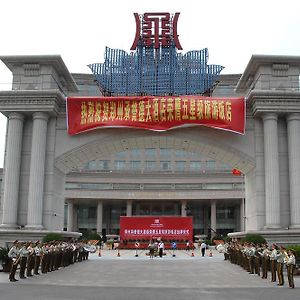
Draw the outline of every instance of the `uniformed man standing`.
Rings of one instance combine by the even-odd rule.
[[[28,253],[27,264],[27,269],[26,276],[29,277],[33,276],[32,273],[33,267],[34,269],[35,258],[35,254],[34,245],[33,243],[29,243],[29,246],[27,248]]]
[[[41,261],[42,254],[42,250],[41,245],[39,241],[36,241],[35,248],[34,246],[35,256],[34,269],[34,273],[35,275],[39,275],[39,269]]]
[[[12,282],[18,281],[15,277],[15,275],[18,265],[20,261],[20,256],[19,254],[20,250],[19,246],[19,242],[17,240],[13,242],[13,244],[8,253],[8,257],[13,261],[11,269],[9,276],[9,280]]]
[[[27,247],[30,245],[28,244],[30,243],[24,242],[21,247],[20,250],[20,271],[19,275],[21,279],[25,279],[25,271],[27,263],[27,260],[29,252],[27,249]]]
[[[294,270],[296,263],[295,254],[293,250],[289,250],[288,252],[288,256],[286,261],[287,269],[288,280],[289,284],[289,288],[294,288],[294,279],[293,274],[294,276]]]
[[[276,282],[276,278],[277,262],[277,253],[278,247],[274,244],[273,243],[272,250],[270,256],[270,263],[272,279],[271,280],[272,282]]]
[[[269,266],[269,258],[270,252],[266,243],[265,245],[264,243],[261,254],[262,260],[262,277],[263,279],[267,279],[267,277]]]
[[[41,271],[43,273],[47,273],[48,265],[48,244],[46,243],[44,243],[42,247],[42,254]]]
[[[283,270],[284,260],[286,255],[284,254],[285,250],[285,248],[283,247],[281,247],[279,252],[277,254],[277,266],[278,282],[277,286],[283,286],[284,284]]]

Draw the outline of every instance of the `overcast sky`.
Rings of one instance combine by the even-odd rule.
[[[23,55],[60,54],[71,73],[91,73],[86,64],[103,61],[104,50],[105,46],[122,49],[129,52],[135,33],[135,21],[133,15],[134,11],[141,14],[148,12],[180,12],[178,23],[178,29],[179,39],[184,52],[209,48],[209,64],[219,64],[225,67],[221,74],[242,73],[246,66],[252,54],[300,55],[300,20],[299,16],[300,6],[300,0],[271,1],[255,0],[246,1],[236,0],[216,0],[212,1],[192,0],[153,0],[149,1],[137,0],[114,0],[110,1],[90,0],[81,1],[77,0],[1,0],[0,33],[0,55]],[[9,83],[12,79],[9,71],[0,61],[0,90],[10,89]],[[6,118],[0,115],[0,167],[3,167],[3,157],[5,138],[5,130]]]

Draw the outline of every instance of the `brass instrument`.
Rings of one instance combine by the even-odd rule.
[[[14,267],[15,266],[19,264],[21,258],[19,254],[16,258],[16,259],[13,263]]]
[[[289,256],[286,251],[283,251],[284,257],[284,261],[286,264],[289,260]]]

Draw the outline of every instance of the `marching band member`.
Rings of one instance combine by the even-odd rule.
[[[44,243],[42,247],[42,254],[41,271],[43,273],[47,273],[48,265],[48,250],[49,252],[48,244],[46,243]]]
[[[13,261],[11,269],[9,276],[9,280],[12,282],[18,281],[15,277],[15,275],[18,265],[20,261],[20,256],[19,254],[20,250],[18,241],[17,240],[13,242],[13,244],[8,253],[8,257]]]
[[[295,254],[293,250],[289,250],[288,253],[288,255],[286,259],[287,271],[289,286],[289,288],[294,288],[294,280],[293,273],[294,275],[294,270],[296,263]]]
[[[277,252],[278,248],[274,243],[272,246],[272,250],[269,256],[270,260],[271,268],[272,279],[271,280],[272,282],[276,282],[276,278],[277,262]]]
[[[27,261],[28,256],[29,252],[27,249],[27,248],[29,245],[29,243],[28,242],[24,242],[21,247],[20,250],[19,254],[20,256],[20,272],[19,274],[20,278],[25,279],[25,272]]]
[[[249,273],[251,274],[254,274],[254,258],[256,249],[255,248],[253,244],[249,244],[251,245],[249,246],[247,251],[246,254],[248,256],[249,264],[249,271],[250,269]]]
[[[260,253],[262,250],[260,247],[260,245],[256,245],[255,248],[254,262],[255,270],[255,275],[256,273],[259,277],[260,275],[260,271],[261,261],[261,257]]]
[[[39,275],[39,268],[41,261],[42,254],[42,250],[41,245],[39,241],[36,241],[36,244],[34,248],[35,254],[34,272],[35,275]]]
[[[35,258],[35,252],[33,243],[29,243],[29,244],[27,248],[28,253],[27,264],[27,269],[26,276],[29,277],[33,276],[32,273],[32,269],[34,268]]]
[[[283,269],[284,261],[286,256],[285,252],[285,248],[281,246],[280,249],[277,254],[277,266],[278,284],[276,285],[281,286],[285,285],[284,284]]]
[[[269,256],[271,252],[269,250],[267,244],[264,244],[261,252],[260,253],[262,260],[262,277],[263,279],[267,279],[267,277],[269,266]]]

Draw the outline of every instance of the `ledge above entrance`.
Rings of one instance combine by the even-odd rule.
[[[0,56],[0,58],[3,62],[13,74],[13,83],[12,90],[40,90],[59,89],[65,93],[70,92],[78,92],[77,86],[72,76],[66,66],[60,55],[22,55],[18,56]],[[40,80],[41,76],[43,80]]]

